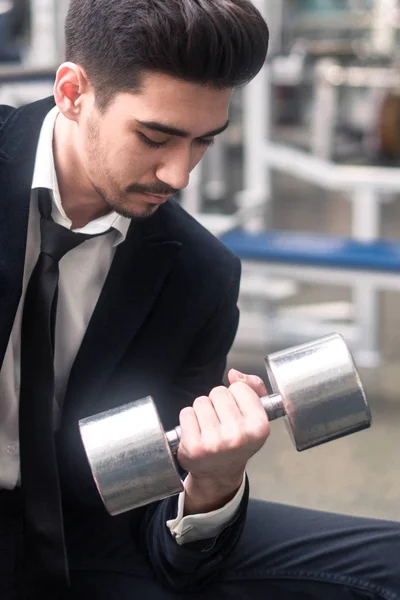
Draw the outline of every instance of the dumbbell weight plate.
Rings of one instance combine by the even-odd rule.
[[[183,487],[172,452],[163,429],[152,397],[148,396],[118,408],[81,420],[79,424],[81,436],[97,488],[107,510],[112,516],[150,503],[182,492]]]
[[[286,416],[284,417],[290,436],[299,452],[371,427],[371,414],[357,370],[348,347],[340,334],[335,333],[310,342],[266,356],[265,363],[268,376],[267,387],[269,393],[281,395]]]

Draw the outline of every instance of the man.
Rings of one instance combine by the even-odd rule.
[[[228,388],[221,386],[227,355],[236,334],[240,262],[177,205],[171,196],[188,184],[189,175],[217,134],[227,129],[231,92],[255,77],[267,56],[268,27],[250,2],[238,0],[72,0],[66,23],[66,61],[57,72],[53,97],[18,110],[0,107],[0,490],[0,598],[92,599],[175,598],[182,593],[190,598],[400,598],[398,555],[400,536],[398,525],[350,518],[248,501],[249,487],[245,472],[247,461],[266,442],[270,427],[258,398],[267,392],[259,378],[230,371]],[[164,426],[171,429],[180,418],[182,437],[178,457],[186,487],[183,494],[113,518],[106,513],[93,482],[79,435],[79,419],[151,394],[156,400]]]

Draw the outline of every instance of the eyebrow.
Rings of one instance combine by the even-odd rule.
[[[135,119],[136,123],[149,129],[155,131],[169,135],[175,136],[183,138],[188,138],[192,136],[187,131],[154,121],[142,121]],[[230,121],[228,120],[223,126],[212,131],[206,133],[198,137],[198,139],[210,137],[213,137],[224,132],[228,128]]]

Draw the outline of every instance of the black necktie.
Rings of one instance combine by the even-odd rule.
[[[59,262],[65,254],[92,236],[74,233],[53,221],[51,217],[51,198],[48,190],[40,189],[39,194],[41,241],[41,252],[27,287],[22,318],[21,349],[21,376],[19,425],[20,431],[21,485],[24,501],[24,510],[26,553],[26,565],[29,573],[37,583],[61,588],[69,584],[67,556],[65,548],[60,489],[54,435],[54,338],[59,272]]]

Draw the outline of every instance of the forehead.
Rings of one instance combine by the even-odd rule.
[[[233,88],[227,88],[220,90],[210,87],[177,79],[164,74],[151,73],[143,76],[142,87],[139,94],[122,93],[117,96],[113,108],[119,111],[122,117],[128,119],[137,119],[143,121],[160,121],[165,124],[191,132],[193,137],[200,136],[206,131],[217,129],[225,124],[228,119],[230,104],[233,92]]]

